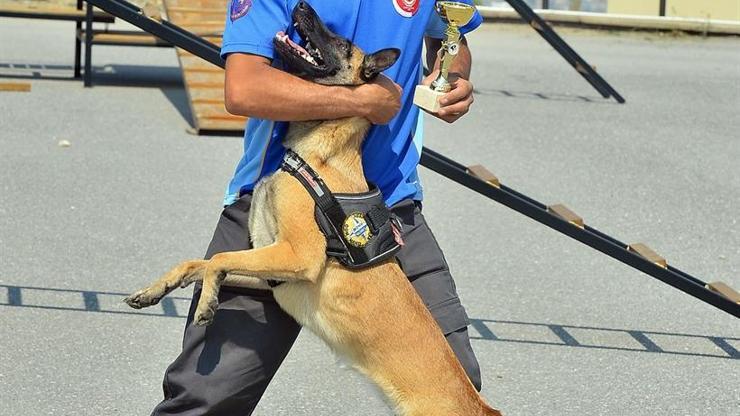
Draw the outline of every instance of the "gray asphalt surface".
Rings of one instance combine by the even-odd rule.
[[[0,415],[146,415],[160,399],[162,373],[178,352],[190,291],[182,290],[162,306],[136,313],[119,300],[183,259],[202,256],[220,211],[222,191],[242,151],[239,137],[197,137],[186,134],[188,112],[174,50],[94,47],[97,86],[88,90],[72,79],[73,25],[66,23],[0,19],[0,78],[32,82],[33,92],[0,94]],[[626,242],[646,242],[678,267],[706,281],[723,280],[740,288],[740,143],[740,39],[561,30],[567,40],[629,100],[625,106],[604,100],[528,27],[486,25],[469,38],[475,54],[476,103],[470,115],[452,127],[430,119],[426,129],[426,144],[464,163],[486,165],[508,185],[547,204],[563,202],[586,219],[587,223]],[[473,324],[470,331],[483,371],[485,397],[508,415],[737,415],[740,404],[740,321],[499,205],[422,169],[426,193],[425,212],[448,258]],[[339,366],[327,348],[305,331],[262,400],[257,415],[390,415],[390,411],[359,376]]]

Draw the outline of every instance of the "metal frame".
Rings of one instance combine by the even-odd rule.
[[[581,228],[548,211],[547,206],[502,184],[497,187],[468,173],[467,167],[425,147],[421,159],[421,164],[453,181],[502,204],[545,225],[585,244],[613,258],[720,309],[740,319],[740,306],[724,296],[706,288],[706,283],[684,272],[669,265],[664,268],[629,250],[628,245],[587,225]]]
[[[682,271],[670,266],[663,268],[629,250],[627,245],[614,238],[588,226],[581,228],[549,212],[544,204],[503,185],[495,186],[470,174],[467,167],[425,147],[421,156],[421,165],[451,180],[502,204],[547,226],[583,243],[684,292],[720,309],[740,319],[740,305],[721,295],[706,288],[706,283]],[[166,22],[159,22],[145,16],[139,8],[123,0],[86,0],[90,3],[149,32],[218,66],[225,67],[217,46],[193,34]]]

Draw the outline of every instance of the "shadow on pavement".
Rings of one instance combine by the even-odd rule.
[[[180,68],[175,66],[132,65],[110,64],[101,66],[93,66],[92,70],[93,74],[92,81],[94,86],[150,87],[154,88],[169,87],[184,87]],[[50,80],[62,80],[79,82],[82,86],[82,78],[73,78],[74,67],[70,65],[46,64],[39,64],[19,62],[0,62],[0,78]]]
[[[193,119],[183,83],[180,67],[161,66],[117,65],[93,66],[93,86],[108,86],[158,88],[189,124],[193,127]],[[73,65],[45,64],[36,64],[17,62],[0,62],[0,78],[16,79],[68,81],[78,82],[82,88],[83,78],[73,78]]]
[[[740,344],[740,338],[723,336],[663,332],[543,323],[485,319],[471,319],[470,339],[534,345],[652,353],[699,357],[729,359],[740,359],[740,353],[732,344]],[[162,299],[159,305],[138,311],[129,308],[122,300],[128,293],[5,285],[0,285],[0,306],[66,311],[89,312],[111,314],[158,317],[186,318],[190,302],[190,297],[169,296]]]
[[[616,101],[609,99],[605,99],[599,96],[570,95],[558,93],[549,93],[525,91],[514,91],[503,89],[479,88],[475,88],[474,93],[481,95],[496,96],[510,98],[544,100],[558,102],[580,102],[596,104],[607,104],[620,105]]]

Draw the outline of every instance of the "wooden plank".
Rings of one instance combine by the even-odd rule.
[[[182,69],[186,74],[191,73],[195,74],[199,73],[214,74],[219,74],[223,78],[223,71],[221,68],[214,66],[208,67],[187,67]]]
[[[173,45],[153,35],[143,32],[139,33],[133,32],[100,32],[92,34],[93,44],[110,45],[150,46],[157,46],[168,47]],[[85,35],[83,30],[80,36],[84,41]]]
[[[204,98],[196,98],[191,100],[191,101],[194,105],[209,104],[213,104],[222,105],[224,104],[224,100],[216,98],[212,99]]]
[[[486,182],[495,187],[500,188],[500,182],[498,178],[491,172],[487,169],[481,165],[474,165],[467,168],[467,169],[470,174]]]
[[[706,288],[711,290],[724,296],[734,302],[740,305],[740,294],[728,285],[722,282],[711,282],[706,285]]]
[[[646,245],[642,243],[637,243],[628,245],[628,250],[633,252],[637,254],[651,262],[663,268],[667,268],[667,261]]]
[[[203,89],[214,88],[223,89],[225,83],[221,82],[189,82],[189,87],[193,89]]]
[[[0,91],[17,92],[31,92],[31,83],[18,83],[14,82],[12,83],[4,82],[0,82]]]
[[[245,125],[244,121],[238,121],[216,120],[204,119],[200,121],[198,131],[213,131],[236,132],[243,132]]]
[[[183,7],[181,6],[171,6],[167,9],[169,14],[176,14],[180,13],[187,14],[193,13],[202,15],[203,14],[207,14],[225,16],[226,12],[226,9],[211,8]]]
[[[550,212],[574,225],[584,229],[585,225],[583,219],[564,205],[562,204],[556,204],[547,207],[548,212]]]
[[[245,124],[246,118],[229,114],[225,109],[223,92],[224,88],[224,74],[223,69],[206,62],[181,49],[177,49],[177,54],[183,74],[183,78],[196,131],[243,131]],[[209,41],[217,45],[221,45],[226,16],[229,0],[164,0],[165,12],[170,22],[192,32],[204,37]]]

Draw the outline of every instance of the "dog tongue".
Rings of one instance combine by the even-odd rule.
[[[301,46],[291,40],[284,32],[280,31],[275,35],[279,38],[284,39],[285,42],[292,47],[297,50],[301,52],[302,54],[309,55],[307,50]]]

